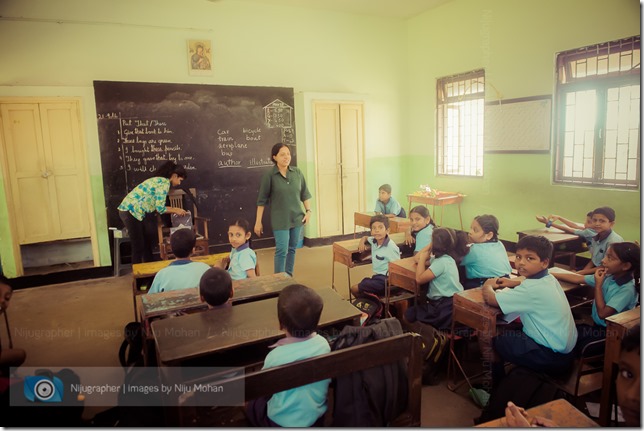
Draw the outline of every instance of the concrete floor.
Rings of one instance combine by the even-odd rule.
[[[22,289],[15,291],[8,311],[13,345],[27,350],[27,360],[19,371],[20,375],[29,374],[30,367],[41,367],[55,369],[65,367],[113,367],[115,374],[121,372],[118,357],[118,350],[123,338],[123,327],[134,318],[131,285],[131,273],[119,277],[98,279]],[[447,389],[445,381],[435,386],[424,386],[422,396],[422,427],[469,427],[473,425],[473,418],[478,417],[481,411],[467,396],[467,386],[454,393]],[[310,247],[298,249],[294,277],[298,282],[313,288],[329,287],[331,283],[332,265],[332,246]],[[272,274],[274,249],[257,250],[261,274]],[[336,290],[346,298],[348,294],[347,268],[335,263]],[[353,285],[371,273],[371,265],[351,269],[351,281]],[[103,408],[85,406],[84,418],[89,419]],[[95,371],[80,376],[84,384],[96,378]],[[8,347],[7,334],[4,326],[0,332],[4,347]],[[122,383],[122,375],[115,375],[116,380]]]

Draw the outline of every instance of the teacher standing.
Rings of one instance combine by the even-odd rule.
[[[270,203],[271,213],[271,222],[276,244],[276,249],[274,259],[274,273],[285,272],[291,276],[293,275],[296,249],[303,226],[309,221],[311,211],[310,206],[311,195],[308,189],[302,172],[296,167],[290,166],[291,156],[288,146],[282,143],[277,143],[272,147],[271,154],[272,160],[275,166],[263,175],[261,182],[257,202],[257,211],[254,231],[260,238],[263,232],[262,218],[265,206]]]
[[[157,238],[157,233],[154,213],[158,211],[159,214],[172,213],[183,215],[187,212],[180,208],[166,206],[166,199],[170,186],[177,187],[187,176],[185,169],[171,161],[167,161],[154,172],[152,177],[142,182],[129,192],[118,207],[120,217],[128,231],[131,243],[133,264],[152,261],[152,250]]]

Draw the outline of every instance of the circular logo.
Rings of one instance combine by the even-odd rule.
[[[35,388],[34,386],[34,391],[37,397],[42,401],[48,400],[54,396],[55,392],[55,388],[52,381],[47,380],[43,379],[36,383]]]

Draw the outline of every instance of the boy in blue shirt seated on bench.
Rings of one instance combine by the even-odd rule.
[[[325,338],[316,333],[324,303],[321,297],[312,289],[299,284],[293,284],[283,289],[279,294],[277,310],[280,329],[286,332],[286,336],[270,347],[274,348],[265,358],[263,369],[274,367],[322,355],[330,352],[330,346]],[[319,427],[324,425],[324,415],[327,409],[327,393],[330,379],[325,379],[311,384],[277,393],[268,398],[264,397],[248,402],[246,412],[249,420],[253,426],[266,427]]]
[[[234,291],[231,277],[228,271],[221,268],[214,267],[208,269],[203,275],[200,280],[199,287],[199,293],[201,301],[207,303],[210,309],[219,308],[227,308],[233,305],[231,301]]]

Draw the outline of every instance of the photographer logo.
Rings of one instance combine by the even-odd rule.
[[[24,382],[24,395],[26,399],[32,402],[40,402],[53,403],[62,402],[62,396],[64,388],[63,383],[60,378],[54,376],[50,378],[43,376],[26,376]]]

